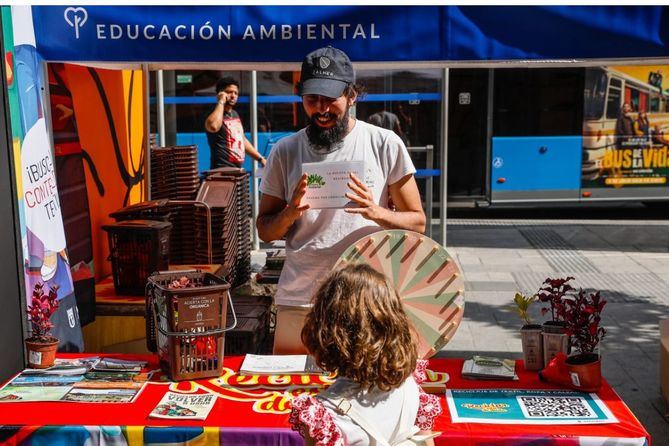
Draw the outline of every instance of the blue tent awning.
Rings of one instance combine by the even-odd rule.
[[[32,6],[37,50],[47,60],[75,61],[172,62],[299,62],[307,52],[328,44],[343,49],[355,61],[455,61],[640,58],[669,57],[667,8],[662,6],[415,6],[78,6]]]

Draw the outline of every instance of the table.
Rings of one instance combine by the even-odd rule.
[[[159,375],[148,384],[134,404],[67,403],[1,403],[0,408],[0,440],[12,444],[39,445],[83,445],[86,440],[99,444],[144,445],[177,443],[251,446],[272,445],[290,446],[303,444],[300,436],[288,427],[289,399],[304,392],[316,392],[330,383],[329,377],[301,376],[241,377],[235,374],[244,357],[227,357],[223,374],[220,378],[177,383],[161,380]],[[461,446],[533,446],[602,445],[613,446],[650,444],[650,436],[609,385],[605,382],[598,395],[621,422],[617,424],[603,425],[522,426],[518,425],[453,424],[442,396],[443,413],[436,421],[435,429],[444,433],[435,440],[436,445]],[[173,421],[146,417],[168,388],[186,390],[195,386],[204,387],[220,396],[206,421]],[[480,388],[556,389],[560,388],[539,381],[535,373],[523,371],[521,364],[517,367],[520,381],[514,382],[463,380],[459,373],[463,361],[459,359],[432,359],[428,379],[436,386],[446,381],[450,389]],[[106,356],[150,360],[150,366],[156,366],[157,357],[145,355],[104,355]],[[62,357],[76,357],[81,355],[63,354]]]

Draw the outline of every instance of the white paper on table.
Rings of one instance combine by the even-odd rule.
[[[346,184],[350,181],[349,173],[353,172],[360,180],[364,181],[365,175],[365,165],[363,160],[358,161],[340,161],[309,163],[302,164],[302,172],[308,174],[307,183],[307,190],[304,198],[304,202],[309,204],[311,209],[341,208],[345,207],[351,201],[344,195],[351,191]]]

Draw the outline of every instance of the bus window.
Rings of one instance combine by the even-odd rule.
[[[648,93],[646,92],[640,92],[639,95],[639,106],[638,111],[648,111]]]
[[[580,134],[583,123],[584,77],[584,70],[580,68],[536,68],[508,69],[495,69],[493,124],[493,135],[498,136],[555,136]]]
[[[605,72],[600,69],[587,69],[586,72],[584,94],[585,103],[584,118],[590,120],[597,120],[603,117],[606,94],[607,77]]]
[[[649,112],[660,112],[660,98],[657,94],[653,94],[650,99],[649,104]]]
[[[622,86],[622,80],[615,78],[610,79],[608,94],[606,113],[606,117],[609,119],[616,119],[619,114],[621,106]]]
[[[627,85],[626,84],[625,91],[625,102],[631,105],[633,112],[637,112],[641,110],[641,92],[638,90]]]

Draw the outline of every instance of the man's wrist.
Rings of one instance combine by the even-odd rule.
[[[288,225],[289,226],[293,224],[299,217],[299,212],[296,210],[297,209],[289,204],[288,203],[284,209],[283,209],[281,213],[284,220]]]

